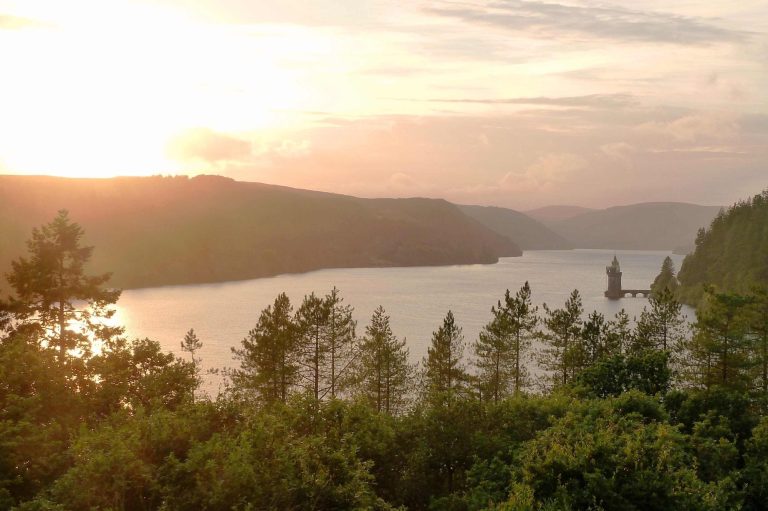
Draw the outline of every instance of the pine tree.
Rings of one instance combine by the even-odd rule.
[[[694,326],[694,335],[689,344],[689,354],[693,368],[693,383],[701,385],[708,389],[715,385],[744,391],[749,387],[751,363],[751,341],[748,335],[748,307],[752,301],[750,297],[726,293],[718,293],[712,288],[707,288],[703,301],[697,312],[697,321]]]
[[[120,295],[120,291],[104,288],[111,274],[91,276],[85,274],[85,267],[93,254],[93,247],[80,245],[85,231],[76,223],[70,222],[67,210],[61,210],[52,222],[33,230],[32,237],[27,243],[29,256],[12,262],[12,271],[6,276],[15,293],[4,307],[10,315],[11,328],[32,331],[45,346],[56,350],[60,362],[72,361],[73,357],[82,361],[90,351],[92,339],[105,341],[122,333],[123,328],[111,326],[109,319],[116,313],[113,307]]]
[[[312,293],[305,297],[300,307],[296,312],[295,320],[298,336],[298,361],[301,367],[299,383],[314,400],[319,400],[322,392],[321,384],[323,368],[325,364],[328,350],[326,343],[326,331],[328,326],[329,310],[325,300]]]
[[[540,364],[551,373],[550,380],[554,386],[565,385],[576,375],[585,358],[584,347],[581,341],[583,308],[581,296],[577,290],[573,290],[562,309],[551,309],[544,303],[545,316],[543,320],[545,330],[540,333],[540,337],[545,346],[540,354]]]
[[[587,318],[583,325],[581,332],[581,339],[583,343],[584,354],[583,367],[587,367],[596,363],[604,357],[614,354],[609,337],[609,324],[605,319],[605,315],[594,310]]]
[[[675,352],[680,350],[686,336],[686,319],[682,314],[682,305],[674,296],[670,289],[666,288],[658,293],[652,295],[649,299],[650,309],[644,308],[636,327],[636,333],[631,351],[636,352],[652,349]]]
[[[257,324],[243,341],[240,349],[232,348],[233,355],[240,363],[240,368],[232,372],[232,382],[236,390],[253,391],[264,403],[286,402],[290,392],[297,383],[299,367],[296,359],[298,342],[297,329],[292,317],[292,308],[289,299],[285,293],[280,293],[273,303],[262,311]]]
[[[200,359],[194,355],[195,353],[202,348],[203,345],[192,328],[186,333],[181,345],[181,351],[190,353],[191,362],[197,373],[199,367]]]
[[[370,324],[366,328],[366,333],[361,343],[359,357],[356,364],[357,370],[356,386],[358,394],[378,412],[398,414],[406,405],[410,389],[410,381],[413,369],[408,360],[409,354],[405,339],[400,340],[392,333],[389,317],[380,305],[373,313]]]
[[[526,387],[528,375],[524,360],[531,345],[532,335],[537,322],[536,312],[538,308],[531,305],[531,290],[528,281],[513,297],[507,289],[503,305],[500,301],[491,311],[493,318],[483,329],[473,347],[481,388],[496,402],[509,393],[510,388],[516,394]]]
[[[753,356],[756,371],[755,378],[755,385],[763,395],[764,397],[768,397],[768,288],[762,286],[753,288],[752,294],[753,300],[748,310],[748,317],[750,334],[754,338],[753,347]]]
[[[201,349],[203,345],[195,333],[193,328],[186,333],[181,345],[181,351],[190,353],[190,357],[196,383],[198,387],[201,381],[200,374],[200,365],[201,359],[195,356],[197,351]],[[193,390],[192,399],[194,402],[194,392]]]
[[[464,339],[461,328],[456,324],[453,312],[449,311],[444,319],[443,324],[433,334],[431,345],[428,349],[427,357],[423,360],[425,389],[429,398],[437,401],[450,403],[466,392],[470,378],[462,360],[464,348]]]
[[[326,388],[323,395],[328,395],[332,399],[337,398],[350,384],[355,360],[358,354],[358,342],[355,334],[356,322],[352,317],[353,309],[350,305],[344,305],[338,289],[334,288],[325,298],[328,311],[327,340],[327,365],[325,379]]]
[[[634,334],[630,319],[624,308],[614,315],[614,320],[607,323],[606,339],[608,351],[613,354],[618,354],[626,352],[634,342]]]
[[[673,294],[676,292],[679,285],[675,272],[674,263],[671,258],[672,257],[667,256],[662,263],[661,271],[655,279],[651,286],[651,290],[652,294],[657,295],[665,290],[669,290]]]

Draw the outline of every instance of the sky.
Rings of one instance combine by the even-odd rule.
[[[523,1],[263,0],[0,0],[0,174],[45,174],[76,177],[172,174],[219,174],[238,179],[372,197],[440,197],[456,202],[528,209],[555,203],[599,207],[650,201],[681,201],[724,206],[768,187],[768,0]]]

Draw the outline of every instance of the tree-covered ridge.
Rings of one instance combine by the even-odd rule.
[[[421,367],[409,366],[405,340],[397,337],[383,308],[377,308],[361,336],[337,289],[322,297],[311,293],[295,307],[284,293],[254,319],[255,327],[234,351],[240,366],[229,374],[229,388],[217,398],[197,394],[199,361],[206,344],[191,329],[180,343],[189,360],[162,353],[156,341],[124,339],[119,327],[102,328],[119,294],[107,288],[107,276],[86,274],[91,249],[80,244],[81,229],[63,213],[33,234],[28,256],[13,267],[13,299],[0,302],[0,510],[302,510],[389,509],[487,511],[592,510],[768,510],[768,288],[743,296],[708,289],[691,329],[682,321],[680,305],[667,287],[654,295],[636,324],[622,311],[613,318],[584,313],[580,295],[575,289],[562,307],[533,307],[529,285],[498,300],[479,339],[466,339],[450,310],[433,334],[431,347]],[[544,372],[533,371],[532,358],[539,362]]]
[[[699,230],[695,243],[695,250],[684,259],[678,276],[681,284],[681,297],[686,301],[693,303],[701,297],[705,285],[713,285],[724,291],[747,293],[756,285],[768,285],[768,189],[762,193],[751,198],[737,203],[726,210],[719,213],[708,228]]]
[[[218,176],[130,177],[103,179],[74,179],[37,176],[0,176],[0,228],[4,237],[0,243],[0,274],[10,270],[10,262],[24,254],[26,237],[33,227],[48,221],[60,209],[68,209],[87,231],[86,241],[99,247],[91,262],[97,272],[113,272],[113,283],[124,288],[239,280],[327,268],[376,267],[494,263],[501,257],[522,255],[515,243],[463,214],[458,207],[443,200],[419,198],[397,199],[369,199],[239,181]]]

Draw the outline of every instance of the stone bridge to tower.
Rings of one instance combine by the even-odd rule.
[[[630,295],[633,297],[640,295],[647,298],[650,294],[650,289],[623,289],[621,280],[622,274],[619,263],[615,255],[612,262],[612,264],[606,267],[606,273],[608,277],[608,287],[604,294],[608,299],[620,299]]]

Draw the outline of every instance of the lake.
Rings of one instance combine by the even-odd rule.
[[[622,266],[624,288],[648,288],[660,269],[663,259],[669,254],[678,269],[683,258],[669,252],[645,251],[572,250],[568,251],[527,251],[522,257],[504,258],[494,265],[464,265],[433,267],[334,269],[251,280],[213,284],[159,287],[124,291],[118,305],[117,320],[126,327],[128,337],[148,337],[159,341],[165,349],[180,353],[180,342],[189,328],[194,328],[204,345],[200,353],[205,368],[223,368],[233,365],[230,348],[238,345],[256,323],[260,312],[281,292],[286,292],[296,308],[308,293],[326,294],[336,285],[345,301],[354,307],[360,335],[377,305],[383,305],[390,316],[394,333],[400,337],[406,337],[412,360],[417,362],[426,354],[432,333],[441,323],[447,311],[452,310],[463,331],[468,346],[490,318],[490,309],[508,288],[513,292],[529,280],[535,302],[560,307],[575,287],[581,292],[586,313],[596,309],[610,318],[623,307],[631,317],[638,316],[648,301],[642,297],[611,301],[602,296],[608,284],[605,269],[616,253]],[[691,319],[694,313],[689,309],[686,313]]]

